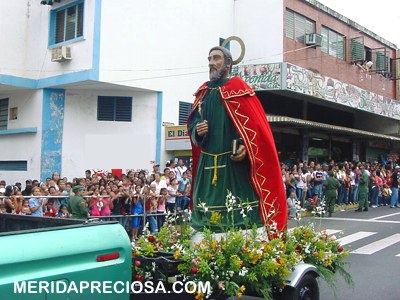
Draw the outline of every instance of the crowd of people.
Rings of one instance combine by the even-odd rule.
[[[190,167],[186,167],[184,162],[180,159],[175,166],[175,161],[169,161],[161,173],[159,164],[154,164],[151,172],[144,170],[130,170],[119,177],[111,173],[86,171],[84,177],[70,180],[55,172],[44,183],[37,180],[26,180],[24,190],[21,183],[9,184],[4,180],[0,180],[0,213],[20,214],[24,215],[84,219],[91,217],[98,217],[104,220],[119,220],[124,227],[131,229],[132,239],[136,239],[143,225],[144,215],[150,231],[155,234],[165,222],[167,213],[181,212],[188,208],[190,201],[190,194],[192,179]],[[341,207],[350,204],[360,204],[357,213],[381,206],[400,207],[399,201],[400,166],[390,162],[386,164],[343,162],[316,163],[312,162],[299,162],[290,166],[285,163],[281,163],[282,179],[286,189],[289,218],[294,218],[299,210],[314,210],[324,199],[327,212],[331,216],[334,211],[334,206]]]
[[[322,199],[325,199],[325,205],[330,217],[334,211],[334,206],[342,207],[349,204],[359,204],[357,212],[368,211],[368,208],[376,208],[382,206],[388,206],[391,208],[400,207],[398,200],[399,196],[400,166],[392,162],[381,164],[377,162],[370,163],[360,162],[338,162],[321,163],[309,162],[300,162],[289,166],[283,163],[281,165],[283,182],[285,186],[287,194],[287,201],[289,212],[289,218],[295,218],[298,209],[305,210],[313,210],[317,206],[321,204]]]
[[[146,213],[146,221],[151,232],[155,233],[164,224],[167,213],[183,212],[190,205],[191,173],[182,160],[178,160],[177,165],[172,161],[167,162],[166,167],[160,173],[160,164],[154,164],[151,172],[144,170],[130,170],[118,177],[112,173],[85,171],[85,176],[81,178],[61,178],[59,172],[54,172],[51,178],[47,178],[44,183],[37,180],[26,180],[24,190],[21,183],[9,184],[4,180],[0,180],[0,213],[20,214],[24,215],[84,219],[91,217],[98,217],[104,220],[119,220],[124,227],[131,229],[132,239],[136,239],[140,230],[143,226],[143,214]]]

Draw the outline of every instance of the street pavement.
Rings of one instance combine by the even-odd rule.
[[[400,208],[392,208],[387,207],[370,208],[368,212],[355,212],[355,208],[344,211],[337,210],[331,218],[307,217],[303,218],[299,221],[289,220],[289,229],[299,225],[307,225],[313,223],[316,229],[328,230],[328,234],[336,236],[344,247],[349,250],[350,254],[347,258],[348,265],[346,269],[351,275],[355,285],[349,287],[339,275],[335,292],[326,283],[323,279],[319,279],[320,291],[320,300],[400,300]],[[243,297],[244,300],[254,300],[261,298]]]
[[[354,282],[354,286],[350,287],[342,280],[338,280],[336,292],[336,296],[323,280],[320,280],[320,300],[338,299],[367,300],[400,300],[400,208],[393,209],[387,207],[370,208],[368,212],[356,212],[353,210],[335,212],[333,218],[306,218],[301,221],[313,222],[316,227],[326,230],[337,237],[343,246],[351,251],[347,259],[349,264],[347,270],[352,276]]]

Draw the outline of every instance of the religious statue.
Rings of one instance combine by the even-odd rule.
[[[244,227],[245,223],[240,209],[234,209],[234,224],[229,224],[233,218],[227,218],[228,208],[226,204],[226,197],[228,193],[239,198],[244,206],[253,208],[248,211],[247,217],[251,224],[266,228],[270,239],[286,229],[288,216],[287,211],[286,197],[278,158],[271,130],[264,111],[254,91],[239,77],[229,78],[233,62],[231,52],[225,48],[217,46],[211,49],[208,56],[210,81],[204,83],[195,93],[195,100],[188,121],[188,129],[193,151],[192,224],[194,229],[201,231],[206,223],[206,215],[205,206],[208,213],[214,211],[220,213],[225,226]],[[221,232],[221,227],[211,225],[211,229],[215,232]]]

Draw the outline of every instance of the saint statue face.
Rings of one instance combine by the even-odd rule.
[[[211,51],[208,58],[209,64],[209,76],[211,81],[216,81],[220,79],[224,78],[228,76],[229,64],[228,66],[225,62],[225,58],[223,52],[219,50],[215,50]]]

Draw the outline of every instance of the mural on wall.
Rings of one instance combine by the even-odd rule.
[[[53,172],[61,172],[62,139],[63,135],[64,108],[65,94],[65,90],[49,89],[44,89],[43,94],[42,140],[41,169],[41,177],[42,181],[51,176]]]
[[[274,89],[281,89],[281,64],[277,63],[272,64],[250,65],[233,66],[232,71],[232,76],[238,76],[242,78],[247,84],[255,90]]]
[[[287,64],[287,89],[304,94],[310,95],[316,97],[333,102],[362,110],[391,118],[400,120],[400,102],[394,100],[390,98],[373,93],[352,85],[344,83],[338,80],[315,73],[311,71],[291,64]]]

